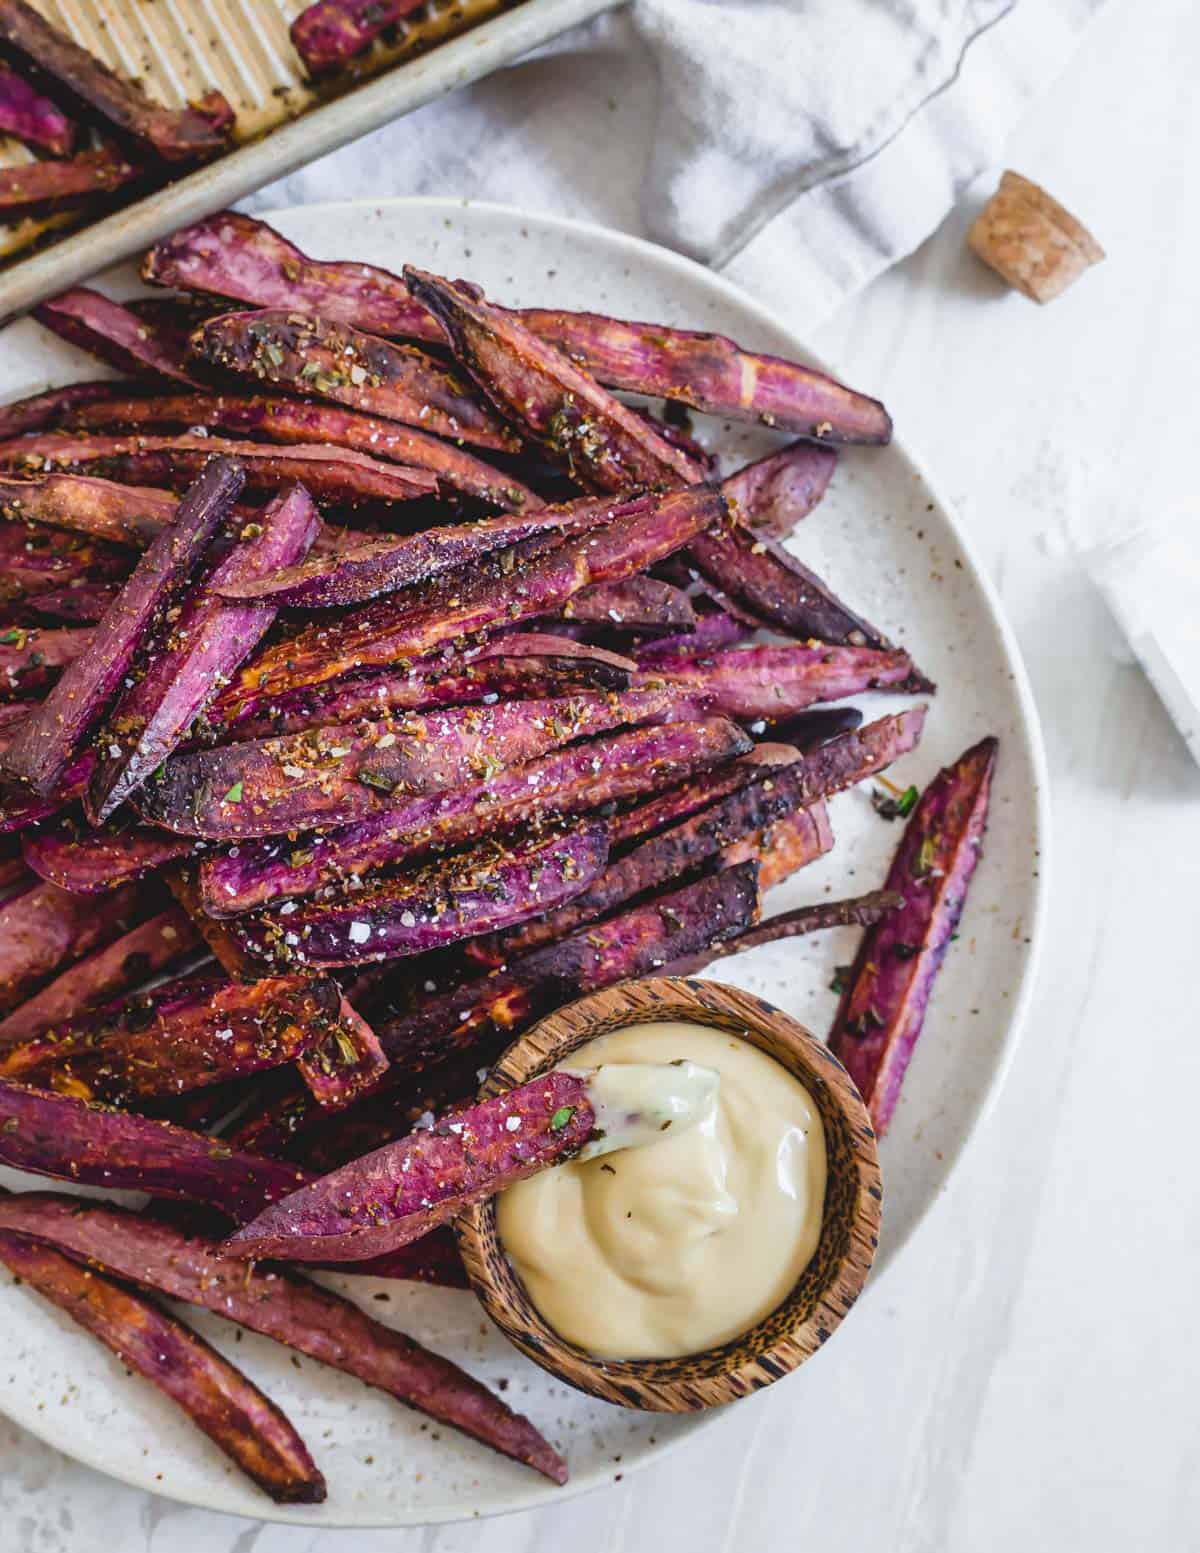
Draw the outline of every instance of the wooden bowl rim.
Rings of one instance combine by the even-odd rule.
[[[576,1389],[620,1406],[667,1412],[692,1411],[733,1401],[792,1372],[826,1342],[863,1290],[877,1248],[882,1204],[881,1176],[874,1130],[857,1089],[837,1058],[798,1021],[759,997],[715,982],[691,978],[657,977],[625,982],[588,995],[546,1017],[510,1045],[494,1065],[480,1093],[484,1099],[536,1077],[560,1063],[588,1039],[627,1025],[683,1019],[723,1029],[748,1040],[784,1064],[808,1088],[820,1110],[828,1141],[831,1127],[843,1129],[850,1156],[838,1182],[853,1194],[843,1246],[810,1309],[777,1332],[779,1318],[797,1291],[747,1332],[714,1349],[683,1358],[619,1361],[601,1360],[563,1339],[540,1317],[499,1245],[493,1197],[467,1207],[454,1225],[470,1284],[490,1318],[519,1350],[539,1366]],[[841,1234],[826,1211],[821,1235]],[[825,1208],[834,1182],[833,1149]]]

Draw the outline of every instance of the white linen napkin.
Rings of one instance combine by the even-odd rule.
[[[1026,104],[1053,79],[1100,0],[636,0],[630,8],[598,18],[504,71],[412,114],[269,187],[246,202],[249,209],[323,200],[421,193],[472,196],[596,220],[667,244],[729,274],[802,331],[918,244],[938,225],[968,183],[996,158]]]

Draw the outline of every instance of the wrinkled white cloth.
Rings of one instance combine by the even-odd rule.
[[[249,209],[323,200],[408,194],[471,196],[590,219],[660,241],[721,270],[774,307],[789,325],[803,331],[934,231],[970,181],[999,157],[1006,137],[1030,99],[1048,87],[1101,0],[635,0],[631,7],[598,18],[503,71],[420,110],[274,184],[246,202]]]

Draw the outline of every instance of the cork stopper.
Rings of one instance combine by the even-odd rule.
[[[1010,170],[1004,172],[999,187],[981,211],[968,236],[969,245],[977,255],[1013,287],[1038,303],[1050,302],[1068,288],[1087,268],[1105,258],[1105,252],[1085,227],[1035,183]]]

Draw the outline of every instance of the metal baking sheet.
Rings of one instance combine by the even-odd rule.
[[[150,244],[172,230],[226,205],[355,138],[513,60],[559,33],[613,6],[620,0],[429,0],[386,41],[381,40],[356,66],[353,77],[316,88],[305,79],[287,30],[308,0],[34,0],[47,17],[111,66],[136,79],[157,99],[175,106],[217,87],[237,111],[235,147],[213,162],[110,215],[74,230],[75,214],[0,227],[0,322]],[[0,139],[0,167],[27,160],[30,154],[16,141]]]

